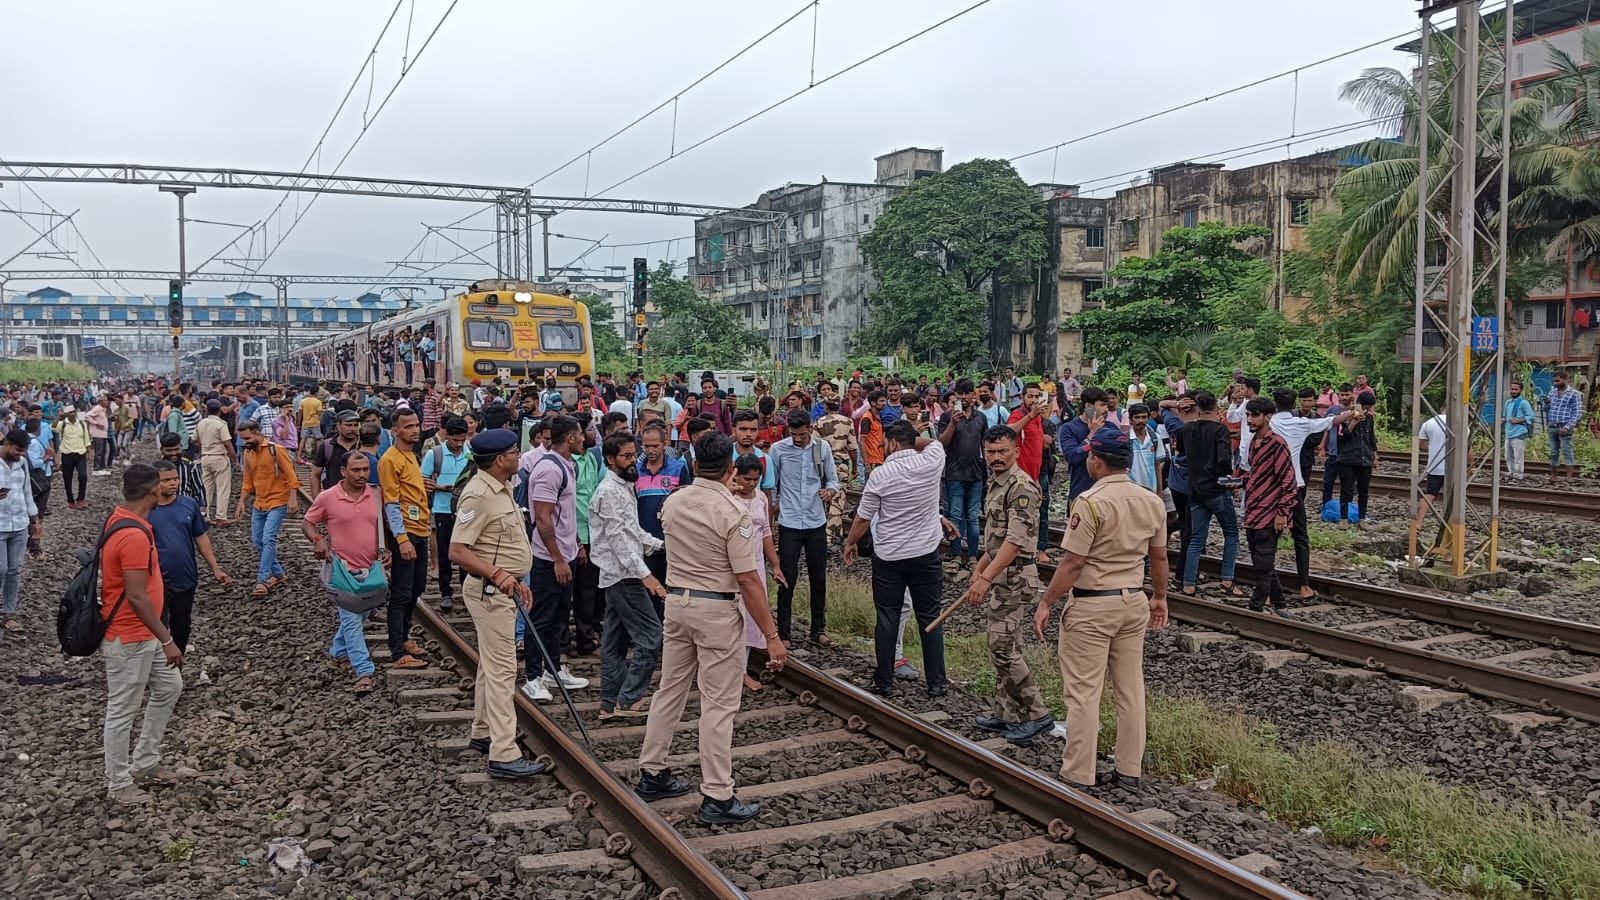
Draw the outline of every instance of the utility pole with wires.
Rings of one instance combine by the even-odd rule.
[[[177,201],[178,237],[178,276],[169,292],[169,324],[172,340],[173,366],[173,388],[181,381],[181,362],[180,337],[183,332],[183,292],[187,276],[185,249],[185,228],[186,222],[184,214],[185,198],[196,191],[195,187],[184,185],[161,185],[158,190],[176,195]]]
[[[1403,580],[1464,592],[1502,583],[1505,577],[1498,564],[1498,542],[1505,361],[1500,342],[1506,305],[1512,50],[1514,30],[1513,2],[1508,0],[1498,19],[1483,20],[1480,0],[1422,0],[1415,131],[1419,163],[1413,343],[1412,426],[1435,435],[1425,459],[1418,440],[1413,440],[1408,566],[1399,571]],[[1488,504],[1470,499],[1467,488],[1487,468],[1491,486]],[[1423,486],[1430,475],[1443,480],[1443,497],[1427,498]],[[1427,463],[1437,459],[1439,431],[1444,435],[1442,472]],[[1500,25],[1501,36],[1480,34],[1484,24]],[[1438,525],[1429,538],[1423,533],[1430,519]],[[1438,351],[1428,346],[1428,335],[1438,338]],[[1486,453],[1473,454],[1475,436]]]

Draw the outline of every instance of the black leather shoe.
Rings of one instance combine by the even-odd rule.
[[[874,684],[869,686],[870,692],[880,697],[887,698],[892,698],[895,694],[895,689],[893,685],[885,686]]]
[[[634,790],[639,796],[648,801],[685,796],[693,788],[685,781],[676,777],[670,769],[664,769],[658,773],[641,772],[641,778]]]
[[[1003,733],[1006,740],[1016,744],[1025,744],[1030,742],[1040,735],[1052,729],[1054,725],[1054,717],[1048,714],[1040,718],[1014,725]]]
[[[484,738],[470,738],[468,748],[473,751],[481,753],[488,753],[491,745],[491,739],[484,736]]]
[[[1003,734],[1015,727],[1017,723],[1013,723],[993,716],[977,716],[972,721],[973,726],[982,730]]]
[[[1138,790],[1141,786],[1141,779],[1136,776],[1129,776],[1114,771],[1098,776],[1097,783],[1130,790]]]
[[[942,684],[927,685],[927,694],[931,697],[943,697],[947,695],[948,691],[947,685]]]
[[[760,803],[745,803],[732,796],[726,800],[717,800],[704,796],[696,817],[704,824],[738,824],[752,820],[760,814]]]
[[[454,606],[454,601],[453,596],[441,596],[438,609],[442,612],[449,612],[453,610]]]
[[[549,764],[531,762],[523,757],[518,759],[504,762],[489,762],[487,768],[487,772],[491,778],[504,779],[523,779],[535,777],[549,771]]]

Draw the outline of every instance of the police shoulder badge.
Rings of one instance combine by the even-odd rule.
[[[1075,513],[1070,517],[1069,530],[1076,530],[1080,523],[1081,518],[1079,514]]]
[[[752,528],[748,526],[740,526],[738,530],[741,537],[747,539],[751,538],[752,534]]]

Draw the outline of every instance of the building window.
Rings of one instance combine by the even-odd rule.
[[[803,262],[800,258],[796,257],[790,260],[789,269],[789,274],[799,274],[802,272]]]
[[[1565,322],[1565,302],[1546,302],[1545,307],[1545,328],[1557,330],[1564,328]]]
[[[820,211],[812,211],[810,214],[810,218],[809,227],[812,229],[816,229],[820,227]]]
[[[1139,221],[1136,219],[1126,219],[1121,222],[1122,238],[1123,245],[1132,245],[1137,242],[1139,233]]]
[[[1290,198],[1290,225],[1295,226],[1304,226],[1309,224],[1314,198]]]
[[[1521,319],[1521,323],[1524,328],[1533,326],[1534,313],[1532,307],[1526,307],[1522,310]]]
[[[813,294],[805,296],[805,304],[808,311],[815,313],[820,313],[822,308],[821,298],[821,294]]]
[[[1195,228],[1198,223],[1198,210],[1194,208],[1186,209],[1181,212],[1181,223],[1183,228]]]
[[[768,280],[770,272],[769,264],[765,262],[759,264],[758,269],[758,279],[764,283]]]
[[[869,214],[863,214],[862,219],[862,224],[865,225],[870,223],[870,218],[871,218]]]
[[[1087,249],[1104,249],[1105,245],[1105,228],[1101,226],[1090,227],[1085,230],[1085,245]]]
[[[739,243],[746,245],[750,245],[750,229],[746,228],[747,229],[741,229],[738,236]]]
[[[812,276],[819,275],[821,270],[820,261],[820,256],[813,256],[806,259],[806,274]]]
[[[1083,295],[1085,301],[1093,301],[1096,295],[1104,286],[1103,280],[1099,279],[1085,279],[1083,282]]]
[[[810,339],[810,354],[813,359],[820,358],[822,353],[821,340],[821,336],[815,336]]]

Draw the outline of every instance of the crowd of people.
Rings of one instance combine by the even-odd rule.
[[[515,740],[514,693],[543,704],[592,687],[566,661],[599,653],[599,720],[647,719],[638,792],[653,799],[692,790],[665,762],[692,683],[699,683],[702,820],[737,823],[760,812],[734,795],[730,732],[743,692],[763,689],[746,664],[752,648],[780,669],[796,636],[793,605],[803,563],[808,587],[804,642],[828,648],[828,562],[869,558],[875,625],[873,690],[886,697],[919,679],[934,698],[947,693],[940,606],[946,579],[958,579],[965,602],[986,607],[986,638],[997,681],[992,711],[973,724],[1024,744],[1057,726],[1022,652],[1026,624],[1042,639],[1062,598],[1058,635],[1068,735],[1061,776],[1075,785],[1093,784],[1097,702],[1109,669],[1120,722],[1112,780],[1136,785],[1143,751],[1143,633],[1165,625],[1167,591],[1197,592],[1199,560],[1214,521],[1223,535],[1220,589],[1244,598],[1233,580],[1242,527],[1255,571],[1275,574],[1279,535],[1292,534],[1299,597],[1311,598],[1305,476],[1322,463],[1322,504],[1344,524],[1364,520],[1376,451],[1375,394],[1362,375],[1350,384],[1271,388],[1240,371],[1218,396],[1169,371],[1162,391],[1135,373],[1124,392],[1072,377],[1022,378],[1012,368],[975,380],[950,373],[916,380],[822,372],[778,396],[758,378],[743,398],[708,371],[698,379],[600,375],[563,391],[553,383],[376,389],[351,382],[288,387],[258,382],[58,388],[14,404],[0,455],[0,543],[7,549],[4,609],[12,628],[20,548],[37,552],[52,465],[73,473],[92,455],[98,473],[123,465],[123,503],[115,515],[141,523],[106,540],[103,558],[128,599],[108,630],[107,776],[118,799],[142,801],[138,780],[182,777],[159,766],[159,735],[183,682],[171,676],[189,642],[200,560],[226,585],[206,531],[242,522],[248,504],[257,569],[249,594],[264,600],[289,577],[277,556],[280,531],[299,506],[300,466],[310,468],[313,499],[300,522],[337,613],[329,656],[355,693],[372,692],[377,669],[362,632],[368,620],[385,623],[390,667],[416,670],[436,663],[410,633],[416,604],[432,588],[443,613],[463,605],[476,626],[480,663],[470,740],[494,778],[533,778],[545,766],[523,758]],[[1274,574],[1257,579],[1249,607],[1287,616],[1284,589]],[[1066,537],[1051,560],[1052,483],[1064,482]],[[129,443],[152,431],[160,452],[155,466],[131,462]],[[128,732],[146,687],[151,691],[138,750],[128,757]],[[903,638],[912,621],[921,633],[921,669],[905,656]],[[1430,468],[1444,441],[1424,423]],[[1033,564],[1056,563],[1042,597]],[[82,480],[67,488],[69,509],[82,508]],[[1179,559],[1169,572],[1167,546],[1176,537]]]

